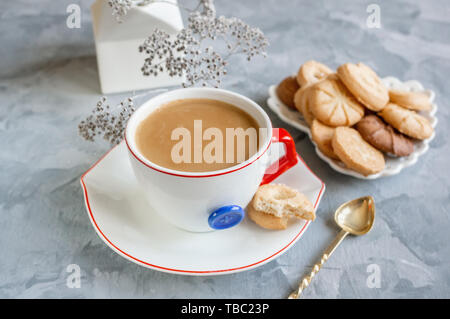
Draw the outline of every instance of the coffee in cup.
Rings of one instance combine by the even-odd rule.
[[[200,98],[190,98],[172,101],[160,106],[147,116],[139,125],[136,131],[136,143],[141,154],[151,162],[163,167],[179,171],[190,172],[205,172],[221,170],[234,166],[247,160],[258,151],[259,132],[260,128],[256,120],[245,111],[229,103],[220,100]]]

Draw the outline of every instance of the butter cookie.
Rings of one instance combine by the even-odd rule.
[[[408,109],[419,111],[427,111],[431,110],[431,102],[428,95],[424,93],[420,92],[412,92],[397,90],[390,90],[389,93],[390,101],[398,105]]]
[[[295,77],[287,77],[278,85],[276,89],[276,93],[279,99],[287,106],[293,109],[295,109],[296,108],[294,102],[294,96],[298,89],[300,88]]]
[[[429,138],[433,133],[433,128],[430,123],[426,118],[411,110],[409,110],[398,105],[393,103],[389,103],[379,114],[384,120],[395,128],[402,133],[413,138],[421,140]]]
[[[330,69],[325,65],[313,60],[311,60],[304,63],[300,68],[297,74],[297,82],[301,87],[315,83],[323,79],[328,75],[333,73],[331,69]]]
[[[266,184],[261,186],[260,186],[254,196],[252,203],[253,208],[257,210],[278,217],[295,217],[310,220],[314,220],[315,216],[313,204],[308,199],[305,195],[283,184]]]
[[[310,126],[311,126],[313,119],[314,121],[314,116],[310,108],[310,99],[309,99],[311,88],[313,86],[305,86],[297,91],[294,97],[294,102],[295,106],[303,116],[309,127]]]
[[[279,217],[260,211],[256,210],[252,205],[248,205],[247,212],[248,217],[258,225],[266,229],[277,230],[282,230],[287,228],[289,219],[288,217]]]
[[[312,139],[317,145],[321,152],[327,156],[334,159],[339,159],[333,150],[331,143],[335,130],[335,128],[326,125],[322,123],[315,118],[311,126],[311,135]]]
[[[358,122],[364,115],[364,108],[347,89],[335,74],[332,74],[322,81],[312,86],[310,96],[310,108],[314,117],[321,121],[324,124],[335,127],[340,126],[351,126]]]
[[[348,89],[359,101],[369,109],[377,112],[383,109],[389,101],[389,95],[387,89],[378,76],[371,68],[362,63],[355,64],[347,63],[340,66],[337,70],[339,77]]]
[[[349,168],[366,176],[381,172],[385,167],[385,162],[383,154],[364,140],[356,129],[346,127],[337,127],[332,139],[332,146],[335,153],[345,165]]]

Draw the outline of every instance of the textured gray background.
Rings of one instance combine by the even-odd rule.
[[[366,28],[367,5],[375,1],[294,1],[290,0],[218,1],[217,8],[220,14],[237,16],[262,29],[270,40],[269,57],[246,64],[240,57],[233,60],[223,87],[246,95],[266,107],[267,87],[296,70],[301,63],[309,59],[321,60],[335,69],[340,63],[363,61],[374,67],[381,76],[393,75],[402,79],[417,79],[437,93],[439,126],[429,151],[417,164],[396,176],[370,181],[362,181],[336,173],[317,157],[309,140],[293,127],[286,127],[297,140],[297,149],[311,168],[327,183],[327,190],[318,211],[318,217],[301,240],[282,257],[252,271],[216,277],[186,277],[162,273],[142,268],[118,256],[101,241],[92,228],[84,207],[79,177],[109,147],[104,144],[89,144],[77,137],[77,124],[90,110],[100,96],[89,10],[90,1],[63,0],[51,1],[14,0],[0,2],[0,167],[0,298],[92,297],[180,298],[191,297],[261,297],[276,298],[285,297],[319,257],[322,251],[337,232],[332,220],[333,211],[343,201],[367,194],[375,196],[378,216],[374,228],[368,237],[346,239],[305,293],[307,298],[433,298],[450,297],[449,155],[449,131],[450,17],[450,3],[446,1],[377,1],[381,8],[381,29]],[[66,8],[69,3],[79,3],[82,8],[82,29],[67,29],[66,24]],[[83,277],[81,289],[66,288],[66,266],[72,263],[80,265]],[[381,269],[381,285],[379,289],[367,287],[367,266],[376,263]],[[269,110],[274,126],[284,126]],[[111,100],[119,102],[126,95],[115,95]]]

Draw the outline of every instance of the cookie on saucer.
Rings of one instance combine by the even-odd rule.
[[[433,133],[433,128],[430,123],[426,118],[411,110],[409,110],[398,105],[393,103],[389,103],[379,114],[384,120],[395,128],[402,133],[413,138],[421,140],[429,138]]]
[[[289,219],[288,217],[279,217],[260,211],[256,210],[253,205],[249,205],[247,209],[247,216],[258,225],[266,229],[277,230],[282,230],[287,228]]]
[[[263,228],[277,230],[286,228],[291,217],[295,217],[310,220],[315,220],[314,205],[308,200],[306,196],[296,190],[281,184],[267,184],[259,187],[247,209],[247,213],[250,219]]]
[[[336,128],[328,126],[315,119],[313,120],[311,127],[311,135],[312,139],[317,145],[321,152],[327,156],[334,159],[339,159],[334,152],[331,144],[333,136]]]
[[[282,184],[266,184],[261,186],[260,186],[254,196],[252,204],[255,209],[278,217],[295,217],[313,221],[315,218],[314,208],[312,204],[305,195],[292,188]]]
[[[385,107],[389,100],[388,90],[374,71],[369,67],[362,63],[355,64],[347,63],[340,66],[337,70],[339,77],[348,89],[359,101],[369,109],[376,112],[380,111]]]
[[[357,123],[356,128],[361,135],[363,139],[379,150],[401,157],[402,156],[407,156],[414,151],[414,144],[412,140],[404,135],[395,131],[390,125],[388,125],[376,115],[367,115],[362,120]]]
[[[278,85],[276,89],[276,93],[279,99],[287,106],[293,109],[295,109],[296,108],[294,102],[294,96],[298,89],[300,88],[295,77],[287,77]]]
[[[390,101],[398,105],[408,109],[419,111],[427,111],[431,110],[431,102],[428,95],[422,92],[411,92],[391,89],[389,92]]]
[[[316,118],[326,125],[335,127],[340,126],[351,126],[358,122],[364,115],[364,108],[348,90],[336,75],[332,74],[325,79],[312,86],[310,100],[310,108],[315,118]]]
[[[349,168],[366,176],[381,172],[385,167],[385,162],[383,154],[364,140],[356,129],[346,127],[337,127],[332,139],[332,146],[334,151],[341,161]]]
[[[315,83],[323,79],[328,75],[333,73],[331,69],[330,69],[325,65],[313,60],[311,60],[304,63],[300,68],[297,74],[297,82],[301,87]]]

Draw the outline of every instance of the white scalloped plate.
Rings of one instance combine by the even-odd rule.
[[[320,158],[326,162],[335,170],[341,173],[362,179],[374,179],[385,176],[389,176],[397,174],[404,168],[415,164],[420,156],[424,154],[429,148],[429,142],[435,137],[435,132],[429,139],[414,142],[415,151],[408,156],[404,157],[396,157],[385,155],[386,165],[385,169],[379,173],[367,176],[358,173],[345,167],[343,163],[337,160],[331,159],[323,154],[312,140],[310,130],[303,117],[299,112],[288,107],[279,100],[276,94],[276,85],[269,86],[269,96],[267,103],[271,110],[275,112],[283,121],[304,132],[307,133],[315,147],[316,152]],[[437,112],[437,105],[433,102],[436,94],[431,90],[425,89],[420,82],[414,80],[403,82],[394,77],[387,77],[382,79],[383,83],[390,89],[399,89],[409,91],[426,93],[429,97],[432,104],[432,109],[428,112],[421,112],[419,113],[429,119],[433,128],[435,128],[438,121],[434,114]]]

